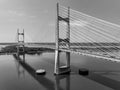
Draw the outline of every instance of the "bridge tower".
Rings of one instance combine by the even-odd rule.
[[[66,65],[61,67],[60,64],[60,54],[61,50],[60,52],[60,46],[61,40],[64,42],[68,50],[70,49],[70,7],[68,7],[68,16],[65,18],[61,17],[59,14],[59,5],[57,2],[57,26],[55,35],[56,39],[56,44],[55,57],[55,61],[54,74],[57,75],[61,74],[68,73],[71,71],[70,68],[70,52],[65,52],[66,54]],[[59,23],[62,22],[62,21],[66,23],[67,23],[67,27],[66,38],[62,40],[59,36]]]
[[[19,56],[21,52],[23,56],[23,60],[25,56],[24,55],[25,50],[24,45],[24,30],[23,28],[23,32],[20,32],[18,28],[17,31],[17,44],[18,42],[17,49],[17,55]],[[22,35],[22,41],[20,38]]]

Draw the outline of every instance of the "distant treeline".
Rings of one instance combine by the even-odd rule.
[[[29,54],[37,54],[38,53],[39,54],[45,52],[54,52],[54,50],[53,49],[45,48],[40,47],[42,48],[30,47],[24,47],[24,53]],[[13,45],[9,46],[7,46],[1,49],[0,53],[16,53],[17,51],[17,46]],[[19,47],[19,51],[23,53],[23,48],[21,47]]]

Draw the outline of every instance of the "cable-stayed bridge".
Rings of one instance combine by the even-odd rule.
[[[67,8],[58,4],[57,5],[56,24],[56,32],[55,34],[56,38],[55,42],[51,43],[25,43],[24,40],[24,29],[22,33],[21,32],[20,34],[18,29],[17,38],[18,43],[4,43],[2,44],[9,45],[17,45],[18,47],[18,54],[19,52],[19,48],[21,45],[24,49],[24,46],[30,46],[43,47],[53,49],[55,50],[55,69],[54,73],[56,74],[60,74],[71,71],[70,70],[70,53],[74,53],[87,56],[95,57],[97,58],[101,58],[105,60],[117,62],[120,62],[120,38],[119,33],[120,35],[120,25],[114,24],[97,18],[72,9],[69,7]],[[65,52],[66,54],[66,59],[67,61],[66,66],[62,67],[60,67],[60,54],[61,52]],[[23,35],[23,40],[21,41],[19,40],[19,36]]]

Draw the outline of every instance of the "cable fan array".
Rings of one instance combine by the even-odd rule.
[[[94,17],[88,15],[77,11],[72,9],[70,9],[70,50],[67,50],[67,46],[66,44],[68,41],[67,36],[66,38],[67,28],[67,23],[65,22],[59,22],[59,42],[60,46],[59,46],[61,50],[66,50],[70,52],[78,53],[80,54],[92,56],[99,58],[103,58],[109,60],[120,62],[119,60],[120,58],[119,49],[120,51],[120,36],[117,34],[120,34],[120,27],[119,25],[108,22]],[[60,5],[59,10],[59,16],[63,17],[64,18],[68,17],[68,8],[65,7]]]

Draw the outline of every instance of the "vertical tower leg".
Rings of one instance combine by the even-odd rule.
[[[23,44],[23,61],[25,61],[25,46]]]
[[[68,23],[67,21],[68,26],[67,29],[68,27],[66,36],[68,41],[67,44],[67,49],[70,49],[70,7],[68,7]],[[67,65],[66,65],[69,70],[70,70],[70,52],[66,52]]]
[[[25,61],[25,46],[24,44],[23,46],[23,61]],[[23,45],[24,43],[25,41],[25,37],[24,28],[23,30]]]
[[[57,26],[55,36],[56,40],[56,44],[55,57],[55,61],[54,74],[57,75],[58,75],[60,71],[59,72],[59,68],[60,64],[59,66],[60,62],[59,59],[60,61],[59,50],[59,18],[58,20],[59,12],[59,4],[57,2]]]
[[[60,64],[59,66],[60,63],[59,58],[60,60],[59,51],[60,50],[55,50],[55,62],[54,73],[55,75],[59,74],[59,68]]]
[[[19,46],[17,46],[17,55],[19,58]]]
[[[19,45],[19,29],[17,29],[17,41]],[[19,46],[17,44],[17,55],[19,58]]]

